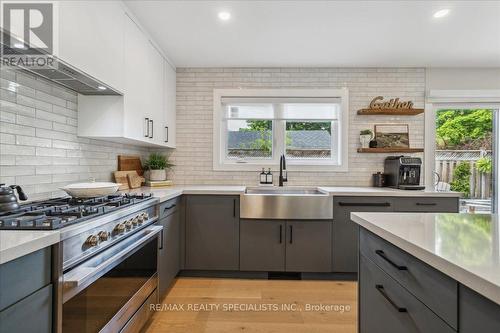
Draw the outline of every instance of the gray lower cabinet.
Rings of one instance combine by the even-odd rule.
[[[375,263],[361,255],[360,258],[359,291],[359,333],[451,333],[455,331],[421,302],[405,289],[397,282],[378,267]]]
[[[399,212],[459,212],[459,199],[456,197],[452,198],[422,197],[412,197],[408,198],[395,198],[394,211]]]
[[[180,270],[180,241],[181,227],[180,212],[177,210],[160,219],[157,224],[163,226],[161,247],[159,251],[158,260],[159,292],[160,300],[164,297],[173,280]]]
[[[319,221],[303,220],[295,221],[273,220],[241,220],[240,225],[240,269],[246,271],[327,272],[331,272],[332,234],[332,220]]]
[[[46,286],[51,283],[51,247],[45,248],[0,265],[0,311],[38,290]]]
[[[285,271],[285,221],[275,220],[240,220],[240,270],[245,271]]]
[[[460,332],[467,333],[474,333],[478,332],[485,333],[496,333],[500,332],[500,305],[497,304],[489,300],[470,289],[460,284],[459,289],[459,322]]]
[[[357,272],[358,264],[357,260],[358,240],[358,233],[359,229],[358,225],[352,222],[350,218],[351,212],[458,212],[459,206],[459,201],[458,197],[354,197],[334,197],[333,214],[333,271],[343,273],[352,273]]]
[[[357,272],[358,268],[358,236],[359,226],[351,221],[350,216],[350,212],[388,212],[393,211],[393,203],[392,198],[380,197],[335,197],[333,207],[333,272],[348,273]]]
[[[286,226],[286,259],[285,263],[286,271],[291,272],[332,272],[332,224],[331,220],[319,221],[309,221],[287,221]]]
[[[5,309],[0,312],[0,333],[10,333],[14,332],[19,333],[48,333],[52,332],[52,285],[50,284]]]
[[[458,328],[457,310],[458,298],[458,285],[456,281],[441,272],[381,238],[361,227],[360,234],[360,252],[365,258],[369,259],[395,280],[403,287],[407,290],[455,329]]]
[[[186,221],[185,238],[185,269],[192,270],[239,270],[239,196],[197,195],[191,195],[186,197],[186,208],[185,217]]]

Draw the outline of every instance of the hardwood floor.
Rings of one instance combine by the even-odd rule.
[[[150,321],[148,326],[144,331],[148,333],[226,333],[235,332],[276,333],[280,332],[293,333],[320,333],[324,332],[347,333],[355,333],[357,322],[357,282],[342,281],[265,280],[194,278],[178,278]],[[308,308],[311,304],[329,306],[331,308]]]

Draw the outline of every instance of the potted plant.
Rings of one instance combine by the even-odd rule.
[[[360,132],[360,139],[361,147],[364,148],[369,148],[370,141],[373,139],[373,134],[372,130],[368,129],[366,129],[361,131]]]
[[[172,168],[174,165],[170,163],[167,157],[158,153],[151,153],[146,161],[145,160],[144,167],[145,169],[149,170],[149,180],[154,181],[163,181],[167,179],[167,170]]]

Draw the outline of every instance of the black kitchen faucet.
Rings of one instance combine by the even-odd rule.
[[[282,187],[284,182],[287,182],[287,178],[286,161],[284,153],[280,158],[280,167],[279,182],[279,186]]]

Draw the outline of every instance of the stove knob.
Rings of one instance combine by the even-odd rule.
[[[132,227],[132,220],[128,220],[125,222],[125,226],[127,230],[131,229]]]
[[[99,242],[99,237],[95,235],[89,235],[85,242],[86,245],[93,247],[97,246]]]
[[[109,233],[106,231],[101,231],[96,235],[98,236],[100,241],[107,241],[109,237]]]
[[[149,214],[147,212],[143,212],[145,213],[142,213],[142,215],[144,219],[145,222],[149,217]]]
[[[132,219],[132,224],[134,227],[138,226],[139,222],[139,217],[136,217]]]
[[[125,225],[124,223],[120,223],[115,226],[114,231],[118,233],[123,233],[125,230]]]

